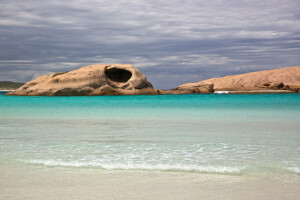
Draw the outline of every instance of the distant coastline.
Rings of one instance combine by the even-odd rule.
[[[6,92],[11,92],[15,90],[10,90],[0,89],[0,91],[1,93]]]
[[[25,83],[18,82],[4,81],[0,81],[0,91],[1,93],[6,92],[10,92],[14,91],[25,84]]]

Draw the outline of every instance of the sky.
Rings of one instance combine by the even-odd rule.
[[[155,88],[165,89],[172,88],[187,82],[197,82],[205,79],[255,71],[295,66],[300,66],[300,0],[294,0],[190,0],[96,0],[0,0],[0,81],[12,81],[25,82],[44,74],[73,70],[83,66],[97,63],[112,64],[116,63],[131,64],[143,72]]]

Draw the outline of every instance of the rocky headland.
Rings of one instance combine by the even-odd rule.
[[[128,64],[116,64],[112,65],[98,64],[87,66],[72,71],[59,73],[54,73],[48,76],[44,75],[30,81],[16,90],[6,94],[9,95],[32,96],[82,96],[105,95],[155,95],[156,91],[153,87],[151,83],[147,81],[145,75],[139,70]]]
[[[254,72],[217,78],[213,78],[194,83],[187,83],[179,86],[173,89],[167,90],[154,89],[151,83],[147,81],[146,76],[140,71],[133,66],[128,64],[113,64],[111,65],[99,64],[87,66],[71,71],[58,73],[54,73],[48,76],[44,75],[30,81],[21,87],[14,91],[7,93],[7,95],[34,96],[82,96],[105,95],[154,95],[177,94],[203,94],[218,93],[241,94],[283,93],[293,93],[300,92],[300,67],[292,67],[279,69]]]
[[[300,92],[300,67],[288,67],[290,68],[285,68],[270,70],[259,71],[236,75],[222,77],[220,78],[213,78],[202,81],[195,83],[187,83],[177,87],[180,88],[194,88],[200,86],[204,84],[213,84],[213,88],[214,92],[228,91],[228,93],[235,94],[243,94],[250,93],[248,94],[261,93],[289,93]]]

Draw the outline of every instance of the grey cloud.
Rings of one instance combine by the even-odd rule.
[[[274,0],[261,1],[255,0],[231,1],[225,0],[209,1],[179,0],[169,1],[155,0],[151,1],[141,0],[126,1],[122,0],[113,1],[103,0],[59,0],[41,1],[1,0],[0,5],[0,80],[8,80],[27,81],[40,74],[54,72],[71,70],[88,64],[99,63],[129,63],[133,64],[144,72],[156,88],[170,88],[186,82],[193,82],[208,78],[259,70],[299,65],[300,45],[300,3],[296,0],[288,0],[284,1]]]

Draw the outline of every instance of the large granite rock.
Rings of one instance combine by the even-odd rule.
[[[204,85],[208,83],[211,83],[215,86],[213,87],[214,91],[243,91],[243,93],[247,93],[247,91],[256,91],[258,94],[262,91],[269,91],[268,93],[273,89],[275,93],[280,90],[287,90],[293,92],[300,92],[300,67],[291,67],[287,68],[284,68],[272,70],[268,70],[248,73],[223,77],[219,78],[213,78],[202,81],[195,83],[189,83],[179,86],[181,88],[186,87],[186,88],[199,86]]]
[[[6,95],[43,96],[69,96],[102,95],[149,95],[156,94],[156,90],[154,90],[151,83],[146,80],[146,78],[141,71],[128,64],[115,64],[111,65],[98,64],[86,66],[79,69],[67,72],[55,73],[48,76],[44,75],[28,82],[18,89]]]

